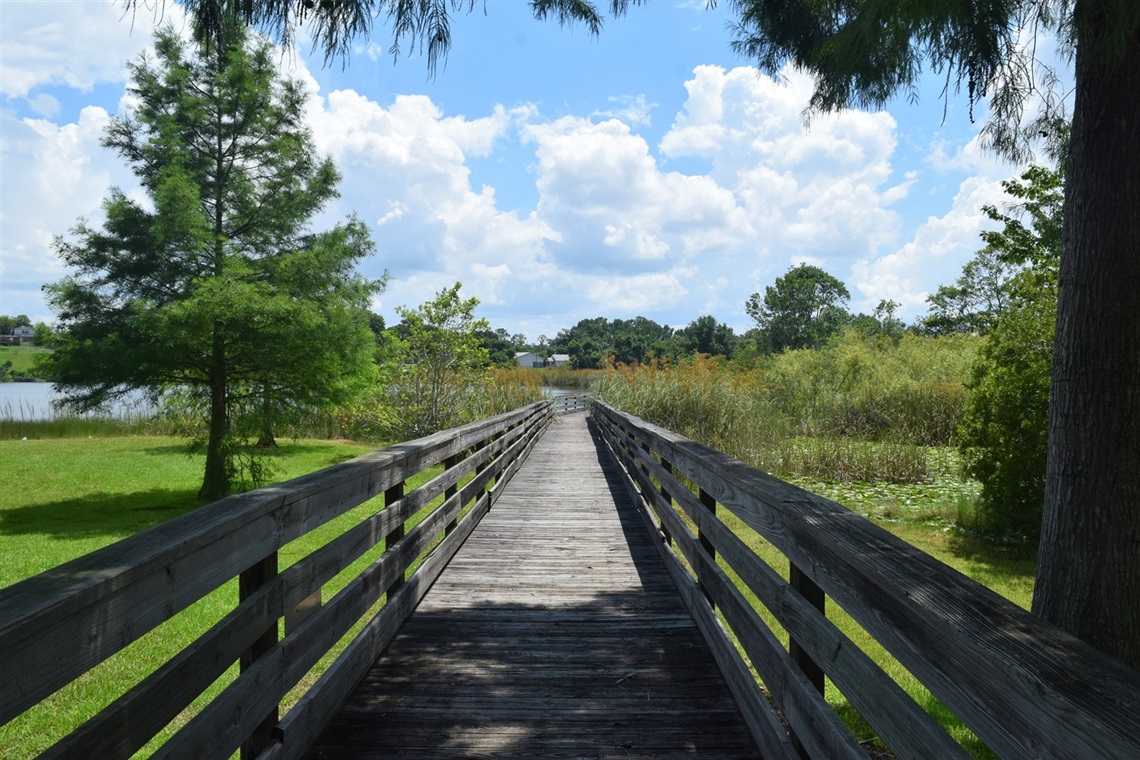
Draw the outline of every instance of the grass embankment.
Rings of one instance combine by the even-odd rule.
[[[0,346],[0,367],[11,361],[11,367],[5,372],[0,372],[0,381],[17,380],[33,380],[42,379],[36,370],[36,362],[37,358],[47,353],[47,349],[38,348],[34,346]]]
[[[158,435],[125,437],[0,440],[0,461],[5,461],[5,486],[0,497],[0,588],[194,509],[203,466],[203,456],[189,454],[186,442]],[[33,757],[69,732],[191,642],[232,609],[237,599],[236,581],[223,586],[0,730],[0,758]],[[284,443],[279,450],[268,453],[283,479],[320,469],[372,450],[374,446],[344,442],[306,440]],[[376,509],[370,501],[282,549],[278,562],[283,569]],[[237,675],[235,666],[147,748],[146,755]],[[382,547],[377,547],[324,587],[326,600],[378,555]],[[322,670],[331,662],[331,654],[317,667]],[[412,481],[414,485],[430,476],[425,474]]]
[[[845,506],[1024,608],[1030,605],[1035,568],[1032,550],[989,543],[964,530],[978,494],[978,484],[962,477],[952,442],[957,416],[965,400],[968,369],[976,342],[906,337],[900,344],[849,337],[823,351],[788,352],[751,367],[701,357],[674,365],[657,363],[613,369],[592,386],[600,397],[633,414],[707,444]],[[976,757],[994,756],[882,647],[834,603],[828,603],[828,617]],[[726,521],[762,559],[787,578],[788,559],[747,526],[728,515]],[[859,738],[874,742],[873,732],[829,681],[826,697]],[[742,584],[738,584],[774,630],[786,640],[786,633]]]

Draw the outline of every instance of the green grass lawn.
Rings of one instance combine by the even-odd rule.
[[[186,441],[167,437],[131,437],[0,440],[0,461],[4,462],[4,487],[0,494],[0,587],[6,586],[196,508],[205,455],[191,454]],[[374,446],[324,441],[285,442],[271,457],[283,480],[320,469],[372,450]]]
[[[203,466],[202,454],[191,455],[185,440],[155,436],[94,437],[0,440],[0,461],[5,462],[4,488],[0,492],[0,588],[194,509]],[[932,480],[921,484],[832,483],[806,480],[797,483],[854,509],[914,545],[1026,608],[1030,604],[1035,563],[1031,555],[977,540],[954,529],[951,523],[962,501],[972,498],[975,485],[959,480],[951,454],[932,451]],[[207,629],[235,605],[237,582],[230,582],[0,730],[0,757],[25,757],[37,754],[95,713]],[[991,756],[916,680],[834,604],[829,604],[829,616],[946,726],[977,757]],[[271,456],[282,480],[338,463],[376,447],[342,442],[304,440],[285,443]],[[372,503],[363,505],[282,549],[279,560],[282,569],[378,507]],[[745,526],[732,525],[768,563],[786,573],[786,559]],[[828,699],[858,735],[870,735],[844,697],[829,684]],[[326,587],[325,600],[381,551],[378,546]],[[237,675],[235,667],[197,700],[202,706]],[[147,753],[193,715],[193,706],[148,746]],[[286,709],[315,677],[311,675],[285,701]],[[334,655],[329,654],[317,670],[327,667]],[[431,476],[422,474],[412,485]],[[780,628],[765,614],[775,631]]]
[[[34,346],[0,346],[0,365],[12,361],[12,374],[23,375],[32,374],[36,358],[47,353],[47,349],[38,348]]]
[[[190,455],[185,441],[161,437],[133,437],[0,440],[0,461],[5,462],[5,483],[0,495],[0,587],[6,586],[196,508],[203,465],[203,455]],[[15,720],[0,728],[0,758],[33,757],[82,723],[202,633],[232,609],[237,600],[236,580],[218,589]],[[287,442],[271,455],[282,480],[326,467],[372,450],[373,446],[341,442],[307,441]],[[279,560],[283,568],[378,507],[370,501],[282,549]],[[235,666],[144,751],[148,753],[236,676]],[[326,599],[380,552],[376,548],[326,587]],[[320,665],[327,668],[331,655]]]

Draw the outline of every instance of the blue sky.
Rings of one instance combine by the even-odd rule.
[[[705,313],[741,331],[751,326],[743,303],[798,262],[815,263],[848,284],[852,310],[870,312],[881,298],[896,300],[908,321],[925,313],[925,295],[953,280],[978,246],[983,203],[1002,203],[1000,183],[1020,170],[978,149],[983,110],[971,124],[962,99],[940,100],[941,80],[931,78],[916,105],[900,101],[877,113],[854,111],[816,118],[806,130],[801,119],[812,83],[790,69],[781,83],[760,75],[730,49],[730,3],[655,1],[607,24],[601,36],[532,19],[524,2],[488,0],[487,9],[453,19],[453,50],[433,80],[419,54],[392,60],[385,26],[358,44],[347,65],[323,66],[304,41],[281,64],[310,87],[309,122],[319,149],[333,156],[344,175],[341,198],[316,223],[321,227],[353,211],[372,226],[378,252],[361,270],[376,277],[386,269],[392,280],[374,308],[392,322],[396,305],[415,306],[457,280],[482,303],[478,312],[495,326],[536,339],[589,317],[629,318],[639,314],[679,328]],[[0,312],[52,321],[39,287],[66,275],[50,246],[81,217],[97,221],[108,187],[137,188],[133,179],[99,143],[99,135],[124,102],[125,62],[149,46],[154,14],[141,9],[132,22],[112,0],[0,0],[0,170]],[[164,19],[181,24],[180,9],[168,0]]]

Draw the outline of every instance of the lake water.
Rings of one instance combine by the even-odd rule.
[[[51,403],[59,397],[53,392],[51,383],[37,383],[8,382],[0,384],[0,419],[19,420],[50,419],[57,414]],[[558,396],[584,392],[582,389],[544,388],[544,396]],[[131,408],[129,404],[116,404],[110,412],[111,416],[121,416]]]
[[[53,402],[60,397],[53,392],[51,383],[34,382],[30,383],[16,382],[0,383],[0,419],[21,420],[52,419],[57,413],[53,406]],[[110,410],[110,416],[119,417],[130,411],[137,411],[137,407],[128,402],[114,404]],[[90,413],[85,416],[101,416],[96,413]]]

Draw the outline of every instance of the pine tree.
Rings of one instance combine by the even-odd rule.
[[[310,221],[335,195],[339,176],[331,160],[318,158],[302,118],[305,95],[299,83],[281,77],[268,42],[252,41],[241,26],[233,25],[221,39],[201,48],[166,28],[156,36],[156,61],[142,58],[130,65],[131,91],[137,105],[111,122],[102,144],[118,153],[138,178],[148,199],[144,203],[113,187],[104,204],[106,218],[100,230],[80,221],[69,239],[57,238],[54,248],[74,274],[47,288],[62,331],[50,368],[67,403],[82,410],[96,407],[123,393],[143,388],[154,394],[176,387],[201,400],[206,410],[206,460],[200,499],[212,500],[228,494],[235,476],[235,422],[244,410],[336,403],[371,378],[374,340],[368,327],[368,301],[384,284],[354,274],[354,266],[374,249],[366,226],[354,217],[326,232],[311,232]]]

